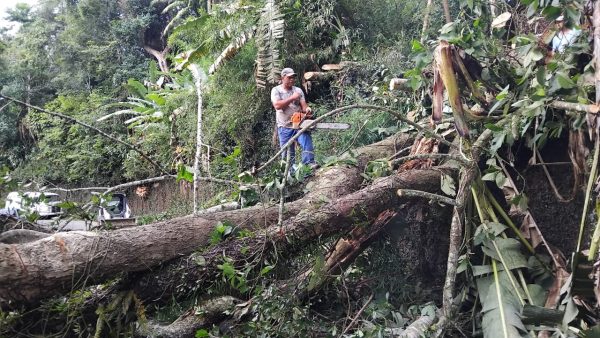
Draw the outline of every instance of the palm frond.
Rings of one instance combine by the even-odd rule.
[[[140,113],[130,109],[126,109],[124,110],[120,110],[109,114],[97,119],[96,121],[99,122],[106,120],[110,118],[122,115],[130,115],[128,114],[135,115],[139,115]]]
[[[215,73],[224,63],[226,61],[234,57],[244,45],[254,37],[255,31],[255,26],[254,28],[241,34],[228,45],[220,54],[209,68],[209,74],[211,75]]]
[[[175,1],[169,4],[162,10],[161,14],[165,14],[167,13],[176,7],[183,4],[182,1]]]
[[[171,2],[173,0],[153,0],[152,2],[151,0],[150,6],[154,6],[158,4],[167,3],[167,4]]]
[[[189,7],[185,7],[181,9],[175,16],[167,25],[164,29],[162,33],[163,36],[166,36],[167,34],[183,16],[189,11]]]
[[[258,87],[264,87],[268,84],[274,84],[277,80],[282,67],[282,62],[279,49],[284,33],[285,26],[284,15],[280,12],[275,0],[268,0],[262,11],[257,30],[257,38],[258,52],[257,59],[256,82]]]

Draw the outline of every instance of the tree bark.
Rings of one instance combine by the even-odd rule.
[[[451,23],[452,21],[452,20],[450,12],[449,4],[448,0],[442,0],[443,10],[444,8],[444,14],[446,21],[446,23]]]
[[[0,307],[8,307],[20,304],[35,304],[41,299],[100,282],[119,273],[145,271],[164,262],[188,255],[209,242],[213,229],[219,221],[226,221],[242,228],[265,227],[277,222],[278,210],[276,206],[257,206],[250,208],[210,214],[199,217],[188,216],[144,226],[110,231],[92,232],[78,231],[55,234],[37,241],[21,244],[0,244]],[[313,227],[329,227],[326,223],[320,224],[316,217],[311,217],[316,207],[328,201],[333,201],[359,188],[362,181],[362,165],[375,156],[394,154],[398,147],[409,140],[408,136],[400,135],[357,150],[359,167],[337,166],[321,172],[305,186],[311,191],[301,199],[287,204],[284,215],[286,219],[298,214],[308,218],[305,225]],[[328,211],[335,214],[350,211],[332,202],[317,210]],[[303,223],[287,222],[287,227],[302,229]],[[336,205],[333,209],[326,209],[329,204]],[[321,216],[321,222],[326,222],[328,218]]]
[[[236,304],[241,303],[241,301],[229,296],[225,296],[210,300],[200,305],[197,309],[194,307],[187,311],[171,324],[167,325],[162,325],[151,322],[146,325],[141,325],[136,333],[136,337],[147,337],[184,338],[193,338],[197,330],[211,326],[230,316],[226,313],[234,313]]]
[[[200,165],[202,154],[202,140],[203,136],[202,131],[202,115],[203,111],[202,104],[203,106],[202,89],[202,82],[201,69],[195,64],[191,64],[189,68],[194,78],[197,96],[197,119],[196,142],[196,150],[194,160],[193,198],[193,214],[198,215],[200,211],[199,203],[200,169]]]
[[[422,31],[420,41],[424,42],[427,35],[426,34],[429,24],[429,17],[430,17],[433,0],[427,0],[427,3],[424,15],[423,22]]]
[[[329,73],[319,72],[305,72],[303,76],[306,81],[315,81],[328,80],[332,78],[333,78],[333,74]]]
[[[169,47],[166,48],[162,51],[158,51],[147,45],[146,44],[143,48],[151,55],[156,59],[160,70],[164,73],[167,74],[169,73],[169,69],[168,64],[166,59],[166,55],[169,53],[170,49]]]

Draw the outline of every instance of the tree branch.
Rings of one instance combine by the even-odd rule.
[[[559,101],[554,101],[550,103],[550,107],[558,109],[578,111],[579,112],[584,112],[592,114],[597,114],[600,110],[600,106],[596,104],[585,104],[569,102]]]
[[[397,191],[398,196],[403,197],[418,197],[427,199],[435,201],[441,203],[451,205],[457,207],[459,206],[456,201],[450,198],[436,194],[422,191],[405,189],[401,189]]]
[[[51,188],[46,190],[51,191],[74,192],[78,191],[101,190],[107,190],[102,194],[107,194],[114,191],[121,189],[142,185],[151,183],[160,182],[165,180],[178,178],[176,175],[163,175],[165,176],[160,176],[146,179],[129,182],[110,187],[89,187],[69,189],[61,188]],[[199,177],[198,180],[203,181],[236,186],[242,184],[239,182],[209,177]]]
[[[392,161],[392,165],[396,165],[402,163],[412,160],[419,159],[447,159],[454,160],[464,165],[468,165],[470,163],[462,157],[449,154],[440,154],[429,153],[425,154],[420,154],[410,155],[393,160]]]

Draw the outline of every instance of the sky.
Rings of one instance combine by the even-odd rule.
[[[3,19],[6,17],[6,10],[9,9],[14,8],[16,4],[22,2],[27,3],[33,6],[39,1],[37,0],[0,0],[0,27],[9,27],[14,25],[14,23],[10,23]],[[13,29],[15,28],[17,27],[13,27]]]

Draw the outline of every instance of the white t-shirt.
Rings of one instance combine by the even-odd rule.
[[[304,94],[300,88],[293,86],[290,90],[286,90],[282,85],[278,85],[272,89],[271,94],[271,98],[272,104],[280,100],[286,99],[292,96],[297,91],[300,95],[300,99],[294,101],[282,110],[276,110],[276,121],[278,127],[282,127],[291,128],[292,125],[291,120],[293,113],[298,112],[302,110],[300,103],[301,101],[305,100]]]
[[[578,36],[580,35],[581,31],[573,28],[573,29],[564,30],[560,30],[560,31],[556,33],[552,40],[551,47],[552,45],[552,51],[560,53],[563,53],[567,46],[569,46],[574,43]]]

